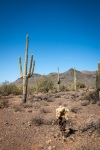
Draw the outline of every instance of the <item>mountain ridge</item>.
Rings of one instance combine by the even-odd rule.
[[[82,82],[86,84],[86,86],[90,86],[90,87],[94,85],[95,85],[96,76],[96,72],[94,71],[90,71],[86,70],[80,71],[76,70],[76,78],[77,82]],[[61,82],[62,85],[66,85],[66,86],[71,84],[74,83],[74,69],[72,68],[62,73],[59,73],[60,78]],[[38,79],[43,76],[45,76],[50,77],[56,84],[58,73],[54,72],[52,72],[47,75],[43,75],[36,73],[33,74],[31,78],[29,78],[28,82],[29,80],[28,84],[31,85],[35,84]],[[18,78],[15,82],[14,80],[14,84],[17,85],[17,86],[22,84],[22,78]]]

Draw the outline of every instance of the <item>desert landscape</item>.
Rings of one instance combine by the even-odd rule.
[[[0,75],[0,150],[100,150],[100,0],[23,0],[1,0],[0,3]]]
[[[16,95],[12,94],[8,95],[1,95],[0,98],[0,149],[3,150],[99,150],[100,148],[100,103],[98,99],[98,94],[95,87],[84,88],[78,88],[76,91],[71,89],[66,88],[61,91],[51,90],[48,92],[33,92],[28,94],[26,103],[22,103],[22,95],[20,94]],[[60,105],[69,109],[68,116],[68,120],[66,124],[67,128],[71,130],[70,131],[64,140],[59,127],[58,121],[56,118],[56,110]],[[89,72],[81,73],[85,77],[82,80],[86,79],[86,76],[90,76],[91,78],[95,79],[95,73],[89,74]],[[69,82],[73,76],[73,71],[72,68],[69,72],[70,75]],[[22,80],[20,77],[14,84],[18,85]],[[61,81],[62,84],[62,79],[65,81],[65,78],[62,78]],[[36,78],[30,78],[31,80]],[[62,75],[60,73],[60,78]]]

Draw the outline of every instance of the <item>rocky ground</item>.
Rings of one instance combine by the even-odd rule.
[[[28,100],[26,104],[22,105],[21,102],[22,99],[21,96],[15,96],[11,95],[6,97],[2,96],[0,98],[0,150],[100,150],[100,102],[96,102],[96,98],[93,94],[93,92],[88,92],[84,91],[80,90],[82,91],[73,92],[69,91],[65,92],[52,93],[46,94],[33,94],[35,95],[28,96]],[[56,110],[59,106],[63,106],[68,108],[69,110],[68,116],[69,120],[67,122],[67,127],[71,129],[71,131],[68,136],[64,140],[60,131],[58,123],[56,119]]]

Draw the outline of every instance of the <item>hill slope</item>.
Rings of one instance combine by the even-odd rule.
[[[76,70],[77,80],[77,82],[82,82],[91,87],[91,86],[95,85],[96,76],[95,71],[80,71]],[[72,69],[70,69],[67,71],[63,73],[60,73],[61,84],[66,85],[66,86],[73,83],[74,81],[74,77],[73,79],[74,73],[74,69],[70,68]],[[32,77],[30,78],[29,79],[29,85],[35,84],[36,83],[36,79],[37,81],[42,75],[34,73]],[[57,73],[51,73],[47,75],[45,75],[53,79],[53,80],[56,84],[57,77]],[[18,78],[14,83],[14,84],[18,85],[22,84],[22,78]]]

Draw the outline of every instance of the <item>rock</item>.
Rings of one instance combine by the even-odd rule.
[[[48,150],[52,150],[52,147],[50,146],[49,145]]]
[[[28,126],[31,126],[31,122],[28,122]]]
[[[5,124],[6,125],[9,123],[6,121]]]
[[[45,142],[48,144],[50,144],[52,140],[51,139]]]

